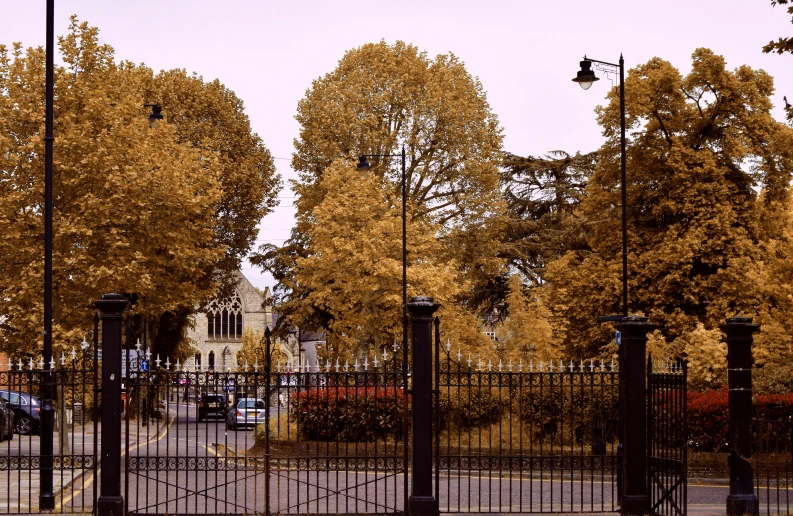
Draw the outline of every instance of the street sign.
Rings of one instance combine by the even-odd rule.
[[[616,331],[616,343],[619,347],[621,344],[621,333],[620,331]]]

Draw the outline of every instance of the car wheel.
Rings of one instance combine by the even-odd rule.
[[[32,421],[29,417],[23,416],[16,422],[15,429],[16,432],[22,435],[28,435],[32,433],[33,426]]]

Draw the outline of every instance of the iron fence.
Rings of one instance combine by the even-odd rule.
[[[96,476],[98,465],[97,457],[99,428],[97,415],[101,399],[98,392],[98,377],[95,357],[85,349],[77,351],[73,349],[54,360],[49,371],[44,370],[44,364],[29,358],[26,364],[20,359],[15,363],[9,361],[5,370],[0,373],[0,473],[0,513],[39,513],[41,469],[51,465],[56,496],[55,513],[81,513],[93,511],[97,497],[96,484],[90,481]],[[49,457],[41,455],[41,439],[47,436],[40,436],[41,385],[48,377],[55,386],[55,424],[53,438],[53,456]]]
[[[443,350],[436,338],[436,491],[442,513],[469,513],[611,512],[619,510],[617,485],[620,463],[617,448],[619,374],[615,363],[564,360],[508,363],[465,356],[459,351],[453,358],[449,344]]]
[[[753,446],[751,463],[755,473],[755,493],[758,499],[761,514],[791,514],[793,509],[791,493],[793,486],[793,423],[789,420],[771,420],[753,419],[752,424],[752,440]]]

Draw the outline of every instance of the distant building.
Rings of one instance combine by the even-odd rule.
[[[262,332],[267,328],[273,329],[279,316],[272,312],[272,296],[268,287],[261,294],[241,272],[236,271],[237,284],[229,298],[212,300],[205,309],[194,316],[194,328],[188,330],[188,337],[199,352],[185,364],[189,367],[195,366],[203,370],[215,370],[222,371],[237,369],[237,352],[241,349],[243,332],[249,328],[255,332]],[[295,330],[285,339],[276,340],[278,356],[283,358],[283,364],[297,365],[299,359],[315,365],[317,347],[324,344],[324,335],[315,333]],[[301,344],[304,349],[304,354],[299,353]]]

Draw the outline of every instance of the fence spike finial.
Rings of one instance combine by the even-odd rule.
[[[138,338],[135,347],[138,352],[139,352],[141,348],[140,338]]]
[[[71,351],[69,354],[72,361],[75,360],[76,355],[76,351],[73,345]]]
[[[600,361],[600,371],[603,372],[605,371],[605,365],[602,359]]]
[[[574,370],[574,365],[572,360],[571,358],[569,365],[569,371],[572,373]]]
[[[585,368],[585,366],[582,359],[579,366],[579,367],[580,371],[580,372],[584,372]]]
[[[549,362],[549,372],[553,372],[554,367],[553,362],[551,359]]]
[[[492,371],[492,367],[493,365],[491,360],[489,358],[488,360],[488,372],[490,372]]]
[[[559,371],[562,372],[564,371],[565,367],[563,362],[561,358],[559,361]]]
[[[8,371],[12,371],[13,367],[13,363],[11,361],[10,357],[8,358],[7,369]]]
[[[482,364],[481,357],[478,356],[477,367],[477,371],[480,372],[481,372]]]
[[[461,350],[458,346],[458,352],[456,356],[457,356],[457,362],[460,363],[461,361],[462,355]]]
[[[144,354],[146,358],[147,362],[150,361],[152,354],[150,348],[147,347],[145,352]]]
[[[614,372],[615,368],[615,365],[613,357],[611,361],[610,368],[611,372]]]
[[[472,361],[471,354],[469,353],[467,361],[467,365],[469,369],[471,369]]]
[[[513,364],[511,358],[510,360],[507,367],[508,367],[508,371],[511,372],[513,371]]]
[[[354,371],[356,371],[357,373],[359,366],[358,359],[356,356],[354,363]]]
[[[55,367],[55,362],[52,356],[49,362],[50,368],[50,369],[54,369]]]
[[[22,358],[18,359],[18,363],[17,366],[19,371],[22,371],[23,369],[23,363],[21,359]]]
[[[175,370],[177,371],[181,368],[181,364],[179,359],[177,359],[177,361],[175,365]]]
[[[257,373],[258,373],[259,369],[258,360],[257,358],[254,363],[254,372]]]
[[[365,372],[368,371],[369,362],[368,361],[368,357],[369,356],[365,357],[363,365],[364,366],[364,370]]]
[[[594,364],[594,360],[592,359],[590,359],[590,363],[589,370],[590,368],[590,373],[594,372],[595,367]]]
[[[386,362],[388,359],[388,352],[386,347],[383,348],[383,354],[382,352],[383,357],[383,361]]]
[[[159,370],[161,362],[160,356],[161,355],[157,354],[157,357],[155,361],[156,366]]]
[[[171,362],[170,364],[169,357],[167,357],[165,362],[166,370],[170,370]]]
[[[447,337],[447,339],[446,346],[445,344],[447,354],[449,354],[450,353],[451,345],[450,341]]]
[[[338,358],[337,357],[335,364],[335,370],[337,373],[340,372],[340,363]]]
[[[377,353],[374,354],[373,365],[376,370],[378,367],[379,362]]]
[[[65,353],[61,353],[60,358],[60,364],[62,368],[65,364],[66,359],[66,355]]]
[[[503,366],[502,361],[503,360],[499,359],[498,367],[498,371],[501,372],[502,372]]]
[[[345,360],[344,371],[347,372],[349,371],[349,361],[347,360]]]
[[[43,369],[44,367],[44,362],[43,357],[40,357],[38,365],[39,365],[39,369]]]
[[[248,372],[249,367],[250,367],[248,362],[246,358],[244,365],[244,372]]]

